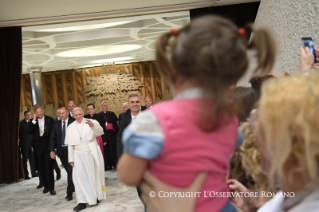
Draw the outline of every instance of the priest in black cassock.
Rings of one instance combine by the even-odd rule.
[[[95,113],[95,105],[92,103],[91,103],[87,105],[87,115],[84,115],[84,118],[90,119],[94,119],[95,120],[99,123],[103,130],[104,134],[106,134],[106,128],[105,126],[103,117]],[[104,149],[104,148],[106,145],[107,144],[105,140],[104,142],[102,136],[98,136],[97,139],[99,145],[104,159],[105,158]]]
[[[106,140],[107,144],[104,147],[104,152],[105,156],[104,161],[105,159],[105,170],[112,170],[116,168],[117,160],[117,149],[116,145],[117,141],[117,136],[119,129],[118,125],[117,123],[118,119],[114,112],[110,111],[108,111],[108,104],[105,100],[101,102],[101,107],[102,111],[98,114],[104,118],[104,126],[107,122],[106,130],[106,134],[102,135],[104,143]]]

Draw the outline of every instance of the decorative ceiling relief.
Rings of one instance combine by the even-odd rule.
[[[151,61],[155,60],[154,45],[159,35],[170,30],[172,28],[181,28],[190,22],[189,11],[183,12],[167,13],[110,19],[91,21],[75,22],[71,23],[48,25],[42,25],[22,28],[23,46],[23,73],[28,73],[27,68],[34,66],[41,66],[44,72],[71,69],[77,69],[85,67],[91,67],[100,66],[104,63],[111,62],[115,62],[119,64],[136,62]]]

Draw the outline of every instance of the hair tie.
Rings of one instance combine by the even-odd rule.
[[[176,37],[177,37],[178,33],[178,30],[176,28],[172,28],[171,30],[171,34]]]
[[[239,35],[242,37],[246,38],[247,37],[247,33],[245,29],[243,28],[239,28],[238,31]]]

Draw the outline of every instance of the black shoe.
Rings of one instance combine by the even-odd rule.
[[[43,191],[44,194],[49,192],[49,189],[47,188],[46,187]]]
[[[33,179],[35,177],[39,177],[39,174],[36,172],[32,174]]]
[[[101,203],[100,202],[97,198],[97,204]]]
[[[35,188],[39,189],[43,187],[43,184],[40,184]]]
[[[80,203],[72,210],[76,211],[80,211],[86,208],[86,203]]]
[[[32,179],[28,176],[24,178],[26,179],[24,180],[28,180]]]
[[[60,180],[61,176],[61,173],[58,173],[56,179],[56,180]]]
[[[72,194],[70,195],[68,195],[64,198],[68,201],[69,201],[73,199]]]
[[[56,194],[55,190],[50,190],[50,194],[52,195],[56,195]]]

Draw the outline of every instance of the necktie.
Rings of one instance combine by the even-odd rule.
[[[65,121],[63,121],[62,132],[62,147],[64,145],[65,141],[65,136],[66,130]]]

